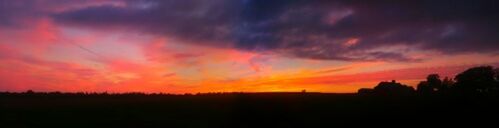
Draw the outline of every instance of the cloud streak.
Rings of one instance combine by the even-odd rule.
[[[431,50],[449,54],[476,52],[495,52],[499,49],[497,33],[499,19],[495,18],[499,11],[496,7],[499,3],[488,0],[480,0],[469,2],[441,0],[435,1],[379,1],[375,2],[357,1],[304,1],[300,0],[292,1],[270,1],[250,0],[246,1],[218,0],[207,2],[191,0],[177,1],[162,0],[158,1],[125,1],[127,6],[97,6],[68,11],[52,15],[59,23],[90,27],[102,27],[111,26],[115,28],[131,29],[163,36],[178,38],[186,42],[217,47],[230,47],[242,50],[255,51],[269,51],[287,56],[314,59],[355,61],[360,60],[417,61],[421,58],[415,58],[403,51],[374,51],[372,50],[395,45],[409,46],[411,50]],[[354,44],[345,48],[344,44],[352,43],[351,38],[358,39]]]

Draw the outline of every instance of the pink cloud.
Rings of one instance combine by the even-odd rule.
[[[29,89],[45,91],[54,91],[58,90],[63,91],[85,90],[86,86],[93,85],[93,80],[98,80],[102,76],[94,69],[88,68],[76,63],[58,62],[48,61],[37,58],[31,57],[14,57],[16,58],[5,59],[1,59],[0,64],[4,69],[0,73],[0,81],[6,81],[1,85],[1,89],[11,91],[24,91]]]

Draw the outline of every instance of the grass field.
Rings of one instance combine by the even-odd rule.
[[[407,124],[444,123],[473,123],[480,122],[480,124],[495,123],[494,119],[497,115],[499,101],[497,97],[485,96],[417,96],[381,96],[350,94],[304,93],[231,93],[184,95],[174,95],[116,94],[87,94],[55,93],[1,93],[0,98],[0,123],[5,126],[12,127],[315,127],[350,126],[372,124],[385,124],[402,123]]]

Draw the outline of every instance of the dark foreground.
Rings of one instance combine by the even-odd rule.
[[[499,99],[495,96],[441,96],[436,95],[430,96],[382,96],[347,94],[301,93],[265,93],[243,94],[234,93],[226,94],[178,95],[159,95],[125,94],[116,95],[102,94],[64,94],[54,93],[50,94],[32,93],[0,93],[0,121],[1,127],[13,127],[17,128],[28,127],[319,127],[368,125],[379,126],[392,125],[404,127],[418,125],[422,126],[471,124],[475,126],[480,125],[498,125]]]

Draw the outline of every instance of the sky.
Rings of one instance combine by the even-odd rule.
[[[395,80],[414,87],[429,74],[438,73],[442,77],[452,77],[470,67],[484,65],[499,66],[499,0],[423,0],[411,1],[387,0],[193,0],[0,0],[0,91],[10,91],[17,92],[26,91],[99,92],[189,93],[206,92],[249,92],[306,91],[340,93],[355,92],[360,88],[373,87],[381,81]]]

